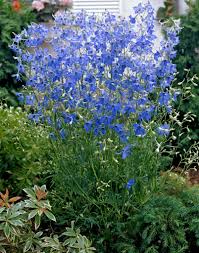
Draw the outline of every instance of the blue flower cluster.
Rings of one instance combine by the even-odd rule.
[[[172,97],[169,89],[176,72],[176,67],[171,61],[175,54],[174,48],[178,42],[177,32],[175,28],[170,28],[167,32],[167,40],[162,41],[157,49],[156,36],[154,26],[155,22],[154,11],[151,5],[148,3],[144,5],[139,4],[134,10],[134,15],[127,18],[118,17],[107,12],[102,15],[89,15],[83,11],[75,14],[71,12],[59,13],[55,18],[54,25],[49,27],[44,25],[32,24],[20,34],[16,36],[11,47],[18,54],[18,77],[25,73],[27,77],[27,87],[29,91],[29,95],[19,94],[19,98],[35,108],[34,113],[29,116],[35,121],[47,120],[49,124],[55,124],[62,138],[65,138],[64,125],[83,122],[86,133],[92,131],[95,135],[105,135],[109,130],[117,134],[122,142],[127,143],[124,149],[123,158],[127,157],[131,150],[128,141],[130,133],[141,137],[145,136],[154,123],[154,119],[160,111],[170,112]],[[162,135],[166,135],[170,129],[166,123],[161,126],[155,124],[156,132]]]

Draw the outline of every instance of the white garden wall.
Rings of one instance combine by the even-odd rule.
[[[149,1],[150,1],[156,11],[157,11],[159,7],[163,6],[164,0],[73,0],[73,9],[74,11],[78,11],[82,9],[84,9],[89,12],[93,12],[100,13],[104,11],[106,9],[112,12],[120,14],[123,16],[127,16],[131,14],[132,12],[132,8],[140,3],[145,3]],[[184,13],[186,9],[186,5],[184,0],[176,0],[178,1],[179,11],[180,13]]]

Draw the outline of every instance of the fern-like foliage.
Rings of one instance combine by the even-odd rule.
[[[139,212],[130,219],[131,224],[134,228],[133,235],[137,240],[137,246],[140,248],[140,252],[146,253],[159,253],[157,252],[166,253],[181,253],[185,252],[188,247],[184,225],[183,217],[186,212],[186,208],[180,200],[172,196],[161,195],[159,196],[152,196],[152,198],[138,211]]]

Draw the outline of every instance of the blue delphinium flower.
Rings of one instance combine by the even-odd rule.
[[[136,136],[144,137],[146,135],[146,131],[142,125],[140,124],[134,123],[136,124],[133,124],[134,131]]]
[[[62,128],[59,133],[60,133],[60,135],[61,139],[65,139],[66,137],[66,133],[64,129]]]
[[[129,18],[131,23],[134,24],[136,23],[136,19],[132,16],[130,14]]]
[[[54,142],[56,139],[56,137],[54,133],[50,133],[49,135],[50,139],[52,139]]]
[[[126,189],[130,190],[135,184],[136,183],[135,179],[129,179],[129,180],[126,185]]]
[[[140,113],[138,118],[140,119],[138,120],[150,121],[152,116],[152,110],[146,109],[148,110],[144,110]]]
[[[162,125],[157,128],[157,133],[160,135],[164,136],[168,136],[170,132],[170,125],[166,123]]]
[[[25,103],[28,105],[33,106],[35,103],[35,96],[33,95],[28,95],[24,98],[26,99]]]
[[[84,128],[86,131],[87,132],[91,131],[93,124],[93,122],[91,121],[89,121],[84,124]]]
[[[16,95],[19,102],[22,103],[24,102],[25,98],[24,94],[19,92],[16,92]]]
[[[166,105],[164,106],[168,105],[168,104],[170,100],[170,94],[167,92],[161,92],[159,97],[159,101],[158,99],[160,105],[163,106],[161,105]]]
[[[122,159],[126,159],[131,153],[132,149],[132,145],[128,145],[124,147],[122,151]]]

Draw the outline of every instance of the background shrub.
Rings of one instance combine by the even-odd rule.
[[[20,109],[16,109],[16,110],[12,108],[8,109],[0,107],[0,156],[1,190],[5,187],[8,187],[14,191],[12,192],[20,192],[25,186],[32,185],[36,182],[42,182],[41,178],[44,179],[43,175],[47,177],[49,170],[51,170],[53,166],[51,161],[50,144],[47,131],[39,125],[37,126],[29,121],[27,118],[27,114]]]
[[[185,178],[173,172],[164,172],[159,178],[159,188],[157,193],[151,194],[149,198],[139,209],[135,211],[133,215],[128,217],[129,225],[132,228],[131,233],[131,237],[134,242],[134,247],[135,247],[141,250],[138,252],[166,252],[164,253],[173,252],[190,252],[194,253],[198,251],[199,247],[198,240],[198,214],[199,210],[198,199],[198,193],[199,189],[198,185],[190,187]]]
[[[179,73],[178,77],[178,81],[185,79],[188,84],[189,77],[195,75],[199,76],[199,59],[198,55],[199,41],[199,25],[198,21],[199,17],[199,1],[197,0],[195,1],[188,1],[189,6],[189,10],[187,14],[181,17],[181,23],[182,29],[179,35],[180,43],[176,46],[177,51],[177,55],[174,62],[176,63],[177,70]],[[199,82],[196,78],[193,84],[192,82],[190,93],[193,94],[183,101],[183,103],[179,104],[179,109],[183,115],[189,112],[193,113],[195,116],[195,118],[191,123],[187,124],[191,131],[189,135],[191,139],[191,142],[195,141],[199,141],[199,106],[198,108],[199,100],[199,90],[198,86]],[[181,139],[179,144],[182,144],[183,148],[189,147],[190,143],[187,139]],[[189,70],[189,75],[185,70]],[[186,85],[189,86],[189,84]]]
[[[161,251],[161,252],[166,253],[179,252],[185,252],[188,247],[186,237],[183,220],[185,210],[186,210],[181,201],[174,197],[161,195],[163,196],[152,196],[134,216],[132,216],[131,225],[133,229],[132,232],[133,235],[138,244],[137,247],[140,248],[140,252],[144,253],[149,252],[157,253]]]
[[[20,11],[15,11],[12,9],[11,0],[0,0],[0,101],[3,101],[11,105],[17,105],[17,101],[15,97],[15,89],[16,89],[22,86],[22,82],[17,82],[14,76],[17,71],[17,62],[14,58],[14,53],[9,47],[12,42],[13,36],[21,31],[26,25],[35,20],[34,15],[30,9],[25,6],[23,1],[20,1],[22,5]]]
[[[178,150],[182,154],[184,153],[183,149],[188,150],[194,142],[198,142],[199,138],[199,106],[198,108],[199,100],[199,90],[198,86],[199,82],[198,80],[199,72],[199,59],[198,55],[199,41],[199,25],[198,21],[199,15],[199,1],[197,0],[194,1],[190,0],[186,1],[189,7],[189,8],[186,14],[179,16],[175,10],[175,0],[169,0],[165,2],[165,8],[160,8],[157,14],[158,18],[163,21],[167,20],[172,17],[180,19],[181,30],[179,34],[179,42],[176,48],[176,56],[173,61],[176,65],[178,73],[174,86],[179,87],[183,90],[183,99],[180,99],[176,104],[176,108],[180,114],[179,120],[184,122],[181,127],[185,131],[180,131],[180,136],[178,127],[177,126],[176,136],[177,138],[176,143],[178,146]],[[186,120],[188,112],[196,116]],[[179,155],[175,162],[175,166],[179,161]],[[168,22],[170,26],[173,22]],[[188,127],[190,131],[185,130]],[[195,77],[193,76],[198,75]]]

